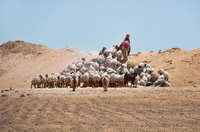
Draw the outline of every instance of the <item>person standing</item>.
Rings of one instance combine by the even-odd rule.
[[[121,50],[123,55],[123,58],[126,62],[128,60],[128,56],[129,56],[131,50],[130,41],[130,36],[131,35],[127,34],[126,35],[123,42],[121,43],[118,49],[119,50]]]

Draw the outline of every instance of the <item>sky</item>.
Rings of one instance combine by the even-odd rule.
[[[119,0],[44,0],[0,0],[0,45],[8,41],[22,40],[28,42],[36,44],[42,44],[54,49],[65,48],[75,48],[87,52],[100,50],[104,47],[109,48],[116,44],[120,44],[123,40],[126,34],[130,34],[131,46],[131,53],[134,53],[148,51],[156,51],[179,47],[184,50],[191,50],[200,48],[200,0]]]

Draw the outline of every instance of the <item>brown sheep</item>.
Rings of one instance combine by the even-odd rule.
[[[133,74],[127,73],[125,73],[124,77],[124,81],[125,85],[128,85],[129,80],[131,83],[130,87],[134,86],[133,87],[135,86],[137,89],[137,81],[138,83],[137,73],[131,73]]]
[[[71,82],[71,86],[73,89],[74,92],[76,88],[78,85],[78,81],[79,83],[78,78],[76,75],[72,75]]]
[[[106,92],[109,85],[109,78],[105,76],[102,78],[102,83],[104,91],[105,92]]]

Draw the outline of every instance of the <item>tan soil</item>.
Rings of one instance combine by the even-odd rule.
[[[82,52],[75,49],[63,48],[65,49],[54,50],[42,45],[37,45],[19,41],[15,42],[10,42],[0,45],[0,91],[0,131],[200,131],[200,75],[200,49],[192,50],[188,51],[175,48],[160,52],[143,52],[129,56],[129,60],[133,60],[137,62],[149,62],[155,69],[164,68],[169,72],[170,76],[171,88],[147,88],[143,87],[135,88],[109,88],[107,92],[103,92],[103,88],[77,88],[76,92],[72,92],[71,88],[37,89],[30,89],[30,81],[35,75],[62,71],[70,64],[83,57],[90,59],[97,55],[96,52],[88,53]]]

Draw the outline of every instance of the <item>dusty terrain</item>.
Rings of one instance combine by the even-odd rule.
[[[87,53],[74,49],[66,48],[54,50],[42,45],[31,44],[20,41],[6,43],[0,46],[0,98],[0,131],[200,131],[200,75],[200,49],[190,50],[182,50],[178,48],[174,48],[159,52],[143,52],[131,55],[129,58],[137,62],[147,62],[157,69],[163,68],[169,72],[170,76],[171,88],[148,88],[144,87],[134,88],[111,88],[105,93],[102,88],[78,88],[74,93],[70,88],[38,89],[30,89],[30,81],[35,75],[62,71],[71,63],[84,57],[90,59],[98,54],[95,52]]]

